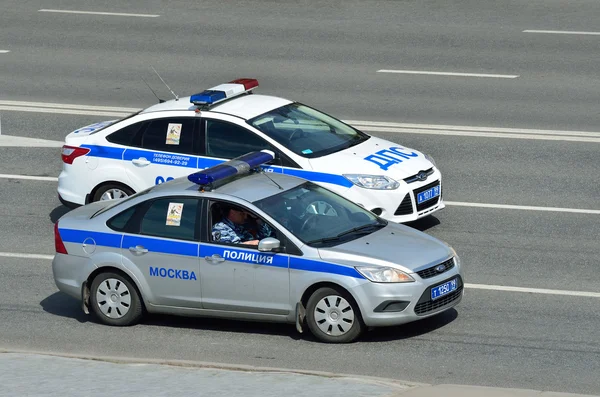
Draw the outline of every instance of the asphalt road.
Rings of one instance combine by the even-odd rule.
[[[0,99],[136,106],[153,103],[156,99],[140,78],[144,77],[165,98],[168,92],[149,67],[154,66],[177,94],[184,96],[239,76],[258,77],[263,91],[308,103],[345,118],[448,124],[598,130],[600,40],[595,35],[558,35],[522,33],[530,29],[597,31],[600,3],[590,0],[567,2],[559,0],[507,1],[425,1],[415,2],[339,0],[327,2],[295,1],[237,1],[233,3],[178,1],[132,1],[125,5],[105,5],[90,0],[57,2],[4,0],[0,21],[0,49],[12,52],[0,55]],[[521,76],[515,79],[477,78],[376,73],[381,69],[479,73]],[[37,12],[41,9],[55,9],[138,13],[160,15],[153,18]]]
[[[139,76],[144,76],[166,98],[168,93],[148,68],[152,64],[181,96],[242,76],[259,78],[259,92],[300,100],[343,119],[452,125],[600,131],[600,81],[597,72],[600,50],[600,35],[527,34],[522,30],[535,29],[590,32],[598,29],[599,2],[529,1],[491,2],[459,1],[393,2],[336,1],[316,6],[310,2],[237,1],[236,5],[183,1],[165,2],[153,1],[106,6],[92,1],[30,2],[5,1],[0,16],[0,100],[133,107],[143,107],[156,101]],[[81,313],[77,304],[54,287],[49,260],[0,256],[0,348],[210,361],[373,375],[419,382],[467,384],[600,394],[600,297],[468,289],[464,301],[452,312],[411,325],[371,331],[360,342],[345,346],[327,346],[297,334],[293,327],[217,320],[155,317],[136,327],[116,330],[99,325]],[[580,213],[450,205],[436,216],[413,225],[454,245],[466,265],[467,283],[600,293],[600,214]],[[589,142],[410,134],[374,131],[375,135],[433,154],[444,175],[446,201],[600,210],[600,143]],[[52,223],[67,210],[56,199],[56,182],[0,178],[0,253],[54,254]],[[7,111],[0,106],[1,134],[59,140],[76,127],[115,117],[38,113],[34,106]],[[57,148],[0,147],[0,173],[57,177],[62,166]],[[519,75],[513,79],[376,73],[381,69],[390,69]],[[161,15],[154,18],[38,12],[42,8],[151,14]]]

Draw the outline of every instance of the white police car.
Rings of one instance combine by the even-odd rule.
[[[95,202],[78,208],[62,216],[55,225],[55,255],[52,266],[55,283],[60,290],[79,300],[85,312],[93,312],[102,323],[118,326],[132,325],[140,321],[145,312],[193,316],[207,316],[295,324],[300,333],[307,327],[320,341],[340,343],[355,341],[366,328],[400,325],[435,315],[455,307],[462,300],[464,288],[462,265],[455,251],[444,242],[408,226],[387,221],[338,194],[303,178],[261,171],[263,163],[274,160],[274,153],[254,152],[175,180],[149,188],[125,199]],[[223,235],[226,230],[239,236],[239,241]]]
[[[127,196],[157,184],[189,174],[192,170],[203,169],[252,151],[267,149],[276,153],[269,171],[302,177],[335,191],[385,219],[397,222],[413,221],[443,208],[441,174],[430,157],[418,151],[364,133],[330,116],[303,104],[272,96],[250,95],[259,82],[254,79],[238,79],[194,95],[159,103],[123,119],[89,125],[67,135],[62,151],[63,169],[59,177],[58,194],[62,203],[71,207],[101,200]]]

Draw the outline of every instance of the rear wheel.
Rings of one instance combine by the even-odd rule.
[[[92,199],[93,202],[107,200],[124,198],[134,194],[133,190],[128,187],[124,185],[111,183],[100,187],[95,193]]]
[[[320,340],[329,343],[347,343],[352,342],[358,338],[364,329],[364,324],[358,308],[353,299],[346,292],[329,287],[325,287],[319,289],[312,294],[307,303],[306,316],[307,324],[313,335]]]
[[[100,321],[106,324],[116,326],[125,326],[137,324],[142,316],[142,307],[140,298],[135,287],[129,279],[117,273],[105,272],[96,276],[91,284],[90,295],[91,308]]]

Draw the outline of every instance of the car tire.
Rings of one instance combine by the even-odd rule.
[[[362,333],[365,327],[358,306],[350,295],[346,292],[340,289],[328,287],[324,287],[315,291],[308,300],[306,308],[306,320],[308,327],[313,335],[321,341],[329,343],[349,343],[355,341]]]
[[[96,276],[91,284],[90,293],[90,302],[92,310],[97,318],[104,324],[115,326],[128,326],[136,324],[141,320],[143,313],[141,299],[135,286],[128,277],[115,272],[104,272]]]
[[[105,200],[111,197],[114,198],[124,198],[132,195],[134,192],[132,189],[124,185],[115,183],[110,183],[99,187],[94,194],[92,198],[92,202],[96,202],[101,200],[105,195],[104,201]]]

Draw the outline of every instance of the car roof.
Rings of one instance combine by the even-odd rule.
[[[238,117],[247,120],[282,106],[292,103],[292,101],[286,99],[273,96],[253,94],[248,95],[242,95],[212,106],[208,110],[202,111],[204,113],[209,112],[222,113]],[[157,104],[151,106],[141,111],[142,114],[165,111],[195,111],[196,106],[190,103],[190,96],[185,96],[177,99],[173,99]]]
[[[293,188],[307,182],[306,180],[298,177],[269,172],[261,172],[238,177],[211,190],[209,192],[219,195],[236,197],[243,200],[251,202],[263,199]],[[159,194],[171,194],[176,195],[180,193],[187,192],[199,191],[200,186],[188,180],[187,177],[181,177],[162,184],[157,185],[152,188],[153,192]]]

